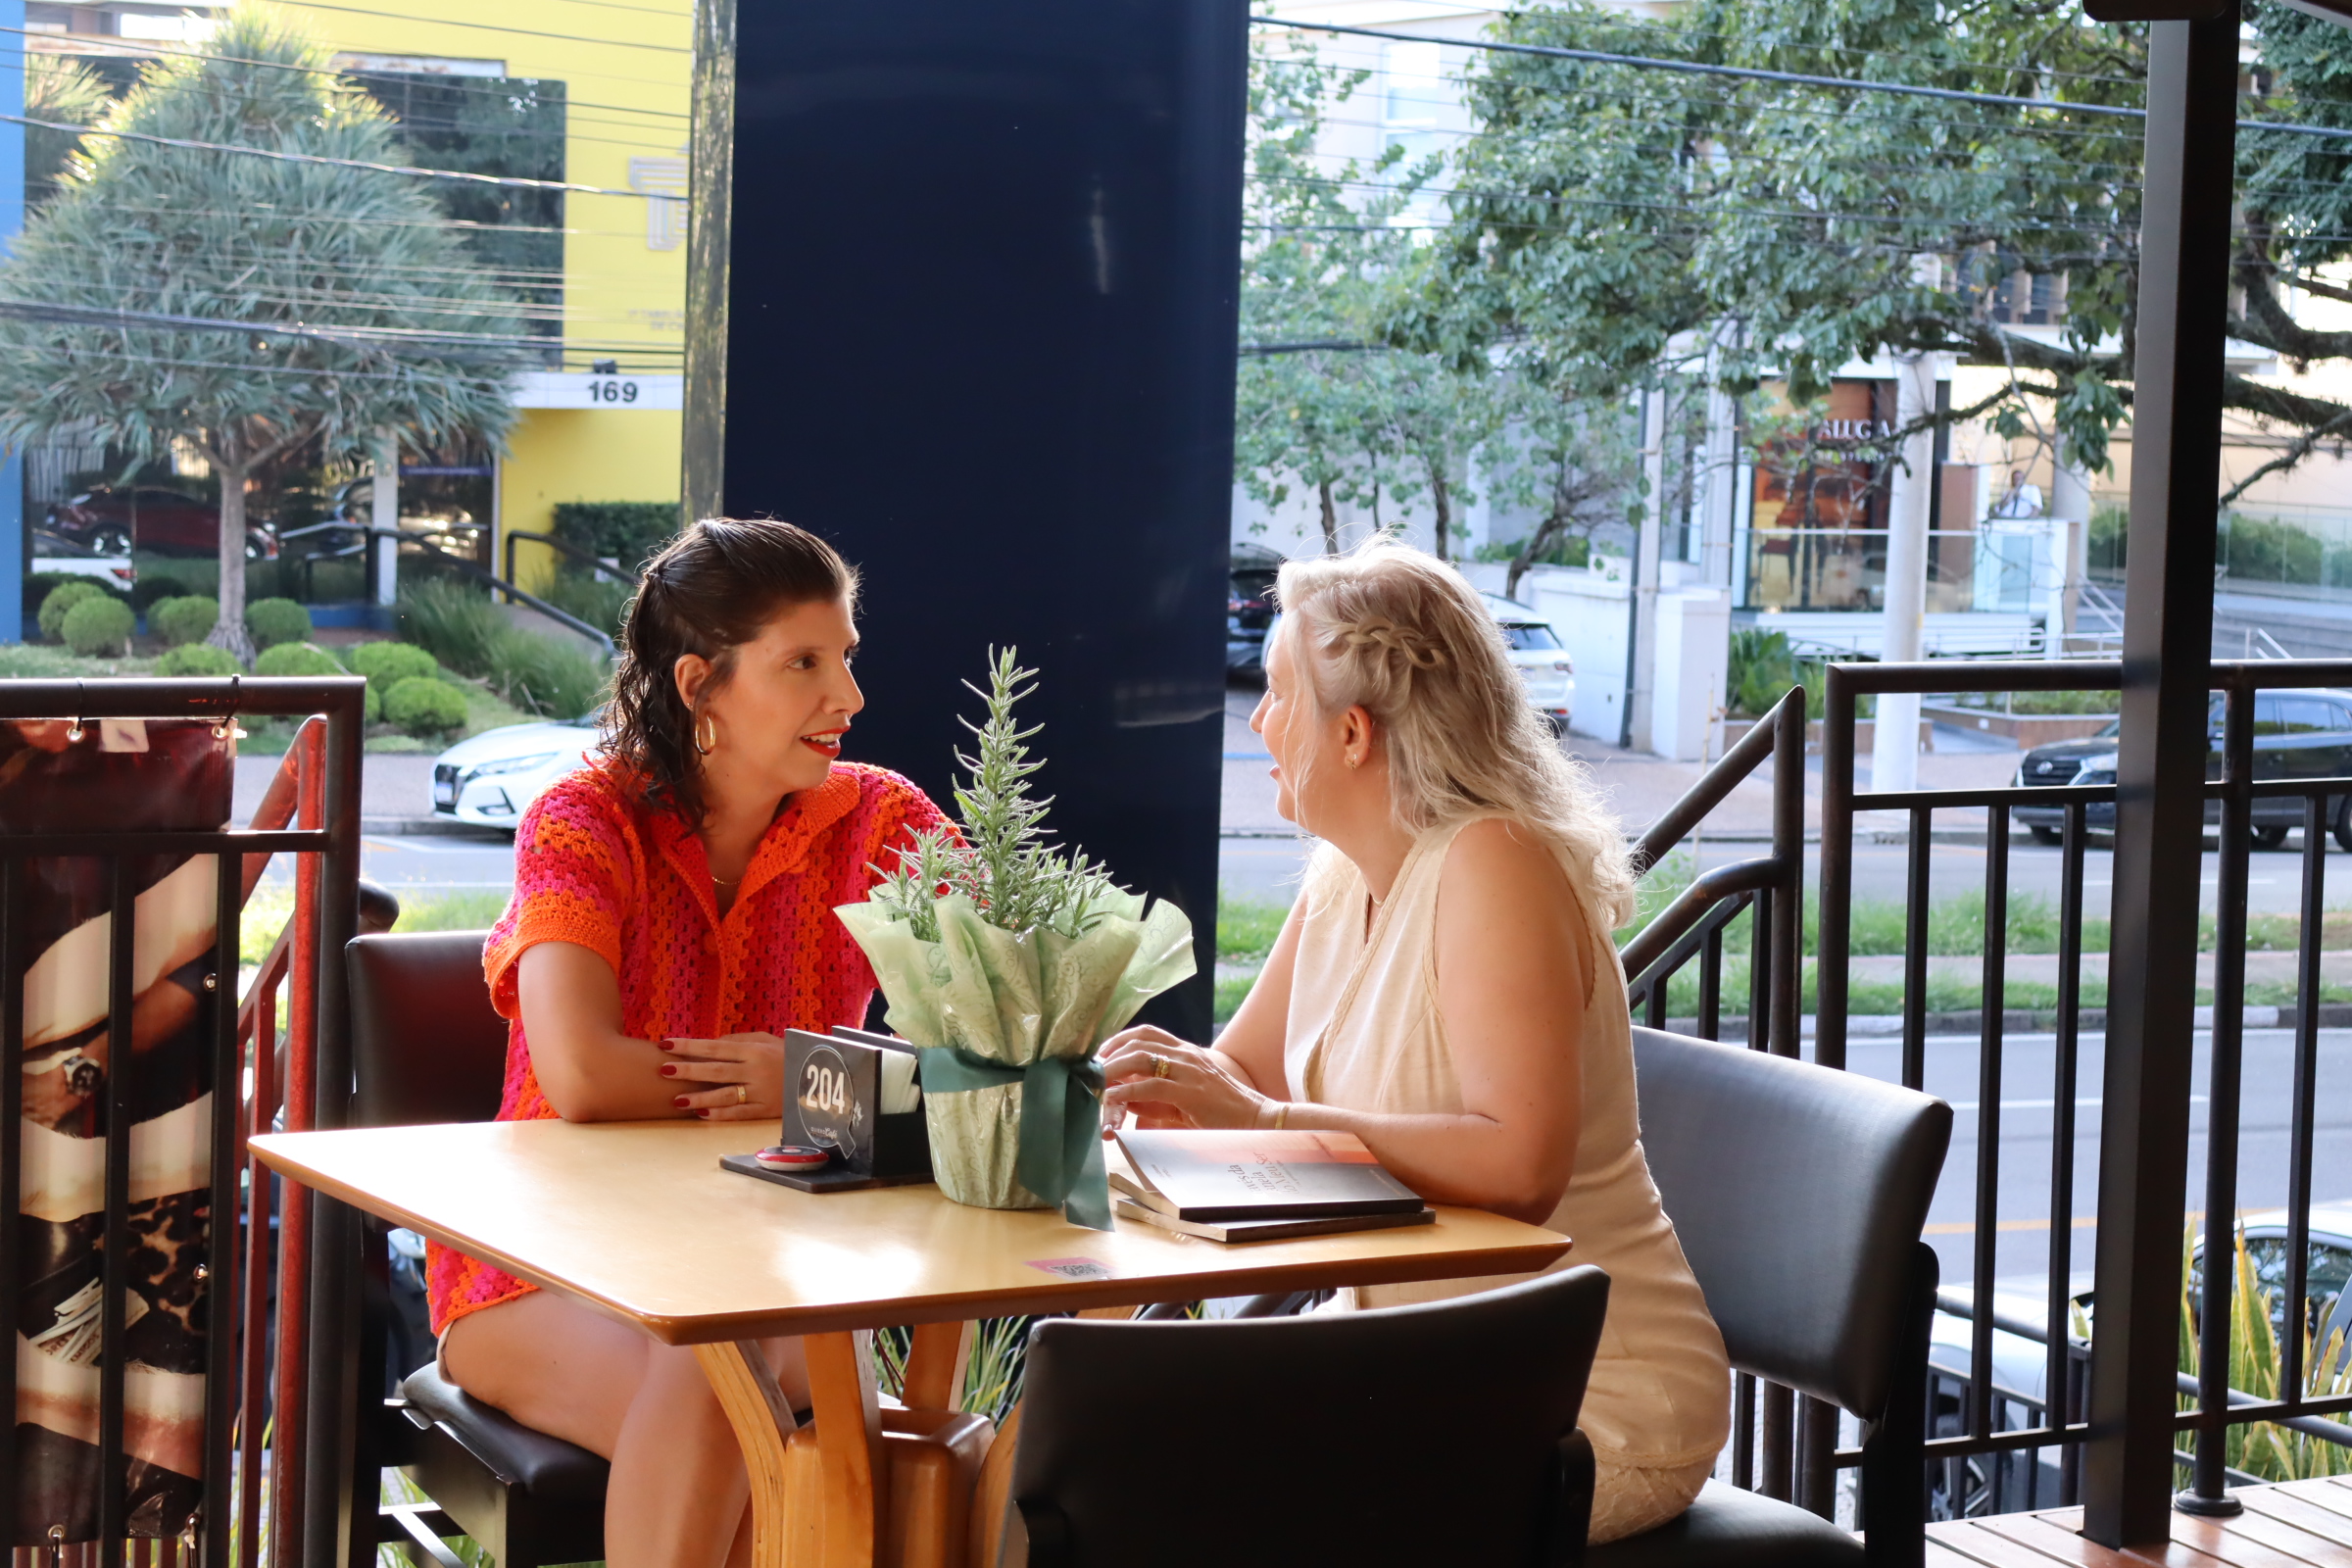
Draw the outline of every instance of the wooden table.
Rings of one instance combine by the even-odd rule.
[[[927,1185],[815,1196],[720,1170],[718,1157],[771,1142],[765,1125],[666,1122],[584,1125],[549,1120],[265,1135],[251,1140],[254,1153],[280,1174],[634,1325],[664,1344],[693,1346],[742,1444],[753,1486],[756,1564],[783,1568],[787,1558],[787,1437],[793,1426],[755,1340],[803,1335],[812,1394],[822,1527],[801,1520],[801,1558],[815,1529],[826,1568],[867,1568],[878,1559],[885,1471],[870,1331],[890,1325],[949,1325],[918,1334],[906,1403],[951,1409],[960,1382],[955,1339],[965,1320],[1276,1292],[1537,1271],[1564,1254],[1569,1242],[1548,1231],[1478,1210],[1441,1208],[1435,1225],[1228,1247],[1123,1220],[1108,1234],[1071,1226],[1053,1211],[994,1211],[956,1204]]]

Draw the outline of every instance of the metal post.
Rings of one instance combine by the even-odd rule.
[[[2089,1393],[2084,1535],[2110,1547],[2169,1541],[2180,1302],[2179,1239],[2184,1206],[2212,608],[2212,583],[2238,66],[2238,8],[2229,0],[2208,21],[2154,21],[2150,32],[2139,288],[2135,324],[2135,423],[2124,660],[2108,1043],[2102,1106],[2096,1273],[2098,1327]]]
[[[2199,1407],[2208,1413],[2227,1410],[2230,1403],[2231,1296],[2236,1277],[2231,1258],[2232,1216],[2236,1214],[2249,861],[2252,836],[2255,689],[2241,677],[2230,688],[2224,747],[2228,791],[2222,803],[2213,1019],[2209,1059],[2205,1264],[2197,1328]],[[2226,1491],[2227,1429],[2209,1426],[2195,1434],[2192,1486],[2174,1499],[2180,1511],[2202,1516],[2229,1516],[2242,1512],[2242,1504]]]

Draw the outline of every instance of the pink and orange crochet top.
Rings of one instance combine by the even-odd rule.
[[[936,805],[901,775],[863,764],[835,764],[824,783],[790,799],[754,854],[733,906],[719,917],[704,845],[675,814],[646,802],[637,774],[610,759],[575,773],[544,793],[522,816],[515,842],[515,893],[485,946],[485,969],[494,1005],[512,1022],[500,1120],[554,1118],[533,1071],[517,1000],[516,961],[534,944],[558,940],[586,947],[609,960],[619,979],[623,1033],[646,1040],[800,1028],[817,1031],[861,1022],[876,983],[869,964],[831,907],[864,898],[876,878],[869,866],[895,864],[894,848],[910,844],[912,831],[945,821]],[[538,1289],[478,1260],[429,1243],[426,1280],[435,1334],[458,1318]]]

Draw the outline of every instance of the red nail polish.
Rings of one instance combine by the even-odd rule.
[[[687,1097],[681,1096],[673,1099],[673,1108],[687,1108],[688,1104]]]
[[[711,1115],[710,1109],[706,1108],[700,1109],[695,1113],[701,1118],[707,1119]]]
[[[675,1049],[675,1042],[666,1038],[658,1043],[661,1049],[667,1051],[671,1051]]]
[[[659,1068],[660,1075],[666,1077],[675,1077],[678,1069],[675,1064],[665,1063]]]

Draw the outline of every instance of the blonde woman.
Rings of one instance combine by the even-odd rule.
[[[1149,1126],[1318,1128],[1357,1134],[1398,1177],[1432,1201],[1479,1207],[1547,1226],[1575,1239],[1567,1262],[1598,1265],[1612,1277],[1608,1313],[1581,1422],[1599,1459],[1592,1541],[1613,1541],[1671,1521],[1693,1500],[1729,1432],[1729,1377],[1724,1346],[1650,1180],[1640,1142],[1624,977],[1608,934],[1630,909],[1632,879],[1620,834],[1526,701],[1498,629],[1461,576],[1440,562],[1382,540],[1344,558],[1286,564],[1278,586],[1285,616],[1266,658],[1268,688],[1250,722],[1272,754],[1282,814],[1324,841],[1259,980],[1212,1051],[1148,1026],[1126,1030],[1106,1046],[1107,1100]],[[1509,1283],[1489,1279],[1353,1290],[1341,1308],[1433,1299]]]

